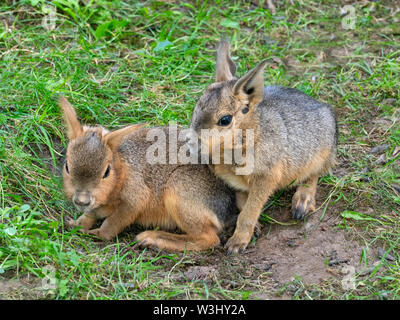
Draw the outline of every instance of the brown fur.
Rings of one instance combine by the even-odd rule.
[[[178,226],[180,230],[184,231],[187,234],[174,234],[161,231],[146,231],[137,236],[137,240],[146,245],[156,246],[161,249],[168,249],[176,251],[193,250],[198,251],[213,247],[219,244],[219,239],[217,233],[223,230],[218,220],[213,217],[212,213],[204,209],[196,214],[202,219],[195,219],[195,216],[189,215],[182,217],[182,205],[181,201],[175,192],[171,190],[167,190],[164,195],[165,217],[170,218],[163,221],[170,228]]]
[[[145,156],[149,143],[146,139],[148,128],[140,128],[144,125],[135,125],[111,132],[101,127],[82,126],[76,117],[76,113],[65,98],[61,98],[60,103],[66,122],[70,139],[68,147],[66,163],[63,170],[64,189],[66,194],[84,214],[75,221],[69,221],[70,226],[82,226],[82,231],[110,241],[125,228],[133,223],[137,223],[147,227],[154,227],[171,231],[177,229],[184,234],[178,234],[162,231],[146,231],[139,234],[136,239],[141,246],[154,246],[158,248],[177,251],[209,249],[219,244],[218,236],[230,215],[235,213],[234,193],[213,175],[207,165],[148,165]],[[91,229],[98,219],[105,219],[99,228]]]
[[[238,190],[245,191],[247,192],[249,188],[249,178],[248,176],[240,175],[236,175],[234,170],[236,169],[230,165],[220,164],[222,165],[216,165],[214,166],[214,170],[215,174],[224,180],[231,186],[235,189]]]

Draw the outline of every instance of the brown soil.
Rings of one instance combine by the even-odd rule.
[[[277,282],[282,284],[296,279],[294,277],[300,277],[305,284],[316,284],[332,276],[332,270],[328,267],[340,267],[346,264],[351,265],[358,269],[361,267],[359,262],[362,247],[359,244],[347,239],[344,231],[338,229],[337,225],[340,220],[338,215],[332,215],[328,211],[320,222],[320,213],[316,212],[310,216],[304,223],[300,223],[294,226],[288,226],[274,225],[268,230],[264,230],[262,237],[257,242],[254,251],[248,254],[248,258],[256,262],[263,263],[271,266],[270,270],[272,278]],[[290,222],[291,220],[288,208],[287,209],[283,212],[281,221]]]
[[[8,279],[5,277],[0,277],[0,300],[9,300],[20,299],[22,295],[26,299],[36,299],[44,297],[42,293],[38,290],[40,283],[38,280],[32,280],[27,277],[15,279]]]
[[[190,281],[198,279],[211,283],[217,282],[224,288],[234,290],[246,289],[253,292],[249,298],[264,299],[291,298],[287,295],[278,295],[279,289],[290,282],[298,279],[305,285],[319,284],[323,281],[334,279],[340,283],[347,277],[349,268],[357,273],[366,269],[361,263],[362,245],[355,241],[346,230],[340,228],[341,218],[340,213],[344,210],[337,205],[327,209],[322,218],[322,208],[308,216],[305,221],[292,225],[267,224],[261,228],[259,238],[244,253],[231,256],[226,255],[225,249],[221,246],[206,254],[202,253],[189,254],[193,260],[193,265],[175,274],[175,278]],[[290,224],[294,222],[290,214],[290,199],[293,193],[289,191],[282,196],[285,206],[269,210],[268,214],[276,220],[286,224]],[[330,191],[319,187],[319,198],[316,205],[321,205]]]

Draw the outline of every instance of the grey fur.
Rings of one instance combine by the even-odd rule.
[[[239,79],[232,75],[232,61],[229,56],[228,46],[223,40],[219,47],[217,57],[217,82],[210,85],[199,99],[192,116],[191,127],[200,137],[201,129],[230,130],[235,136],[235,130],[241,129],[242,137],[246,139],[246,130],[252,130],[254,135],[254,146],[246,145],[241,151],[254,150],[253,170],[244,176],[240,176],[236,173],[235,166],[240,165],[240,161],[232,164],[228,162],[213,165],[215,174],[223,179],[240,193],[240,211],[235,232],[226,245],[231,253],[243,250],[249,242],[258,218],[263,206],[271,195],[277,190],[292,184],[298,185],[292,200],[292,214],[295,219],[303,219],[306,214],[315,209],[316,188],[319,176],[329,171],[336,161],[337,125],[334,113],[330,106],[314,99],[298,90],[279,86],[263,86],[263,71],[267,61],[262,62]],[[221,142],[215,144],[209,140],[201,141],[209,148],[201,148],[212,152],[221,148]],[[228,116],[229,122],[225,122]]]
[[[331,163],[335,162],[337,135],[337,126],[335,117],[332,108],[328,105],[318,101],[296,89],[277,86],[267,86],[264,90],[264,97],[261,103],[257,107],[255,111],[260,119],[260,139],[265,143],[256,145],[257,150],[255,154],[263,153],[263,159],[267,167],[276,161],[280,158],[286,158],[290,161],[292,166],[301,167],[311,160],[311,159],[321,148],[328,147],[332,149],[331,158]]]
[[[255,109],[256,116],[259,120],[260,143],[256,144],[255,155],[258,159],[257,163],[265,165],[257,167],[257,171],[262,172],[282,157],[287,157],[293,166],[300,167],[309,161],[311,157],[323,147],[328,147],[332,149],[331,164],[335,163],[336,146],[338,137],[336,117],[332,108],[328,105],[318,101],[296,89],[279,86],[266,86],[264,90],[263,100],[259,103]],[[211,128],[221,114],[219,112],[222,103],[226,113],[236,113],[232,91],[237,79],[224,83],[212,84],[200,98],[193,113],[191,121],[191,128],[198,132],[202,129]]]

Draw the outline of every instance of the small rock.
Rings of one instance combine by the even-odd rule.
[[[396,99],[394,98],[389,98],[384,100],[380,103],[383,105],[388,105],[386,106],[393,105],[395,102],[396,104]]]
[[[374,153],[380,154],[384,152],[389,148],[389,144],[382,144],[384,145],[380,145],[373,148],[370,152],[371,153],[376,154]]]
[[[377,119],[372,121],[375,127],[380,130],[386,131],[393,125],[393,121],[387,118],[383,117],[384,118]]]
[[[272,60],[275,62],[280,65],[284,65],[284,62],[282,61],[283,60],[277,57],[273,57]]]
[[[386,300],[391,298],[391,293],[389,292],[383,292],[380,294],[382,298]]]
[[[371,266],[366,267],[358,273],[360,274],[358,275],[363,276],[368,275],[375,270],[375,269],[379,264],[381,262],[377,261]]]
[[[275,262],[264,262],[266,263],[255,264],[252,266],[256,269],[264,271],[271,271],[272,266],[277,263]]]
[[[291,239],[287,241],[287,246],[292,247],[296,247],[299,245],[297,244],[296,243],[294,239]]]
[[[276,43],[276,41],[272,39],[265,35],[263,38],[265,44],[270,45],[272,45]]]
[[[338,265],[345,263],[348,263],[349,261],[349,259],[336,259],[338,260],[333,260],[328,263],[329,266],[333,266]]]
[[[206,281],[207,280],[211,281],[214,277],[216,275],[218,275],[218,271],[215,267],[209,266],[194,266],[189,268],[185,273],[184,271],[184,275],[188,280],[192,281],[197,280],[202,280]]]
[[[383,154],[375,161],[375,163],[380,165],[381,164],[385,164],[386,162],[386,156],[387,155]]]
[[[349,259],[339,259],[336,250],[333,250],[330,255],[329,259],[328,266],[332,267],[333,266],[338,265],[349,262]]]
[[[359,172],[362,174],[361,180],[365,182],[369,182],[373,179],[365,174],[370,172],[370,168],[368,167],[366,167],[364,168]]]
[[[286,19],[286,16],[275,16],[274,15],[273,20],[279,21],[283,21],[282,20]]]
[[[385,254],[386,251],[383,248],[379,247],[378,248],[378,258],[381,259],[382,259]],[[392,261],[392,262],[396,260],[393,256],[388,253],[385,258],[386,260],[391,261]]]
[[[370,172],[370,168],[368,167],[363,168],[360,172],[360,173],[364,174]]]
[[[119,69],[120,68],[118,64],[117,63],[113,65],[111,69],[112,72],[117,72]]]
[[[309,232],[313,230],[314,228],[314,224],[313,224],[309,222],[307,223],[306,223],[304,227],[306,232]]]
[[[341,272],[336,268],[334,268],[326,267],[326,271],[336,276],[342,275],[341,274]]]

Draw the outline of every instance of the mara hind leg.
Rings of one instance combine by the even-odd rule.
[[[306,166],[307,170],[310,174],[308,178],[302,184],[298,186],[296,191],[292,199],[292,206],[291,211],[293,218],[298,220],[304,218],[306,214],[315,210],[316,200],[316,191],[317,187],[318,179],[321,175],[330,171],[331,167],[335,165],[336,161],[335,156],[335,150],[328,148],[318,153],[307,167]]]
[[[208,249],[216,246],[221,242],[217,234],[221,228],[219,221],[213,211],[209,209],[194,197],[190,200],[184,199],[178,195],[180,193],[170,189],[165,192],[164,201],[164,205],[168,215],[173,219],[184,234],[177,234],[161,231],[146,231],[137,235],[136,239],[140,246],[149,247],[155,247],[162,250],[179,251],[199,251]]]
[[[182,251],[199,251],[208,249],[214,247],[219,244],[219,238],[215,231],[211,229],[201,234],[194,235],[184,234],[176,234],[163,231],[145,231],[137,235],[136,239],[139,245],[143,247],[154,247],[161,250],[176,251],[184,252]]]
[[[306,214],[315,210],[316,199],[316,192],[319,175],[314,175],[309,178],[302,184],[298,186],[296,191],[292,199],[292,207],[291,209],[292,217],[297,220],[304,219]]]

